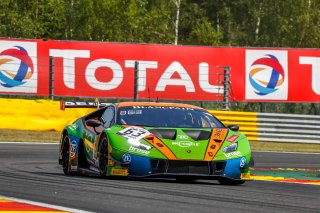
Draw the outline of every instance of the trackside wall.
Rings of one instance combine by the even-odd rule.
[[[226,125],[232,124],[236,124],[240,126],[240,131],[246,135],[250,141],[273,142],[285,142],[316,143],[320,144],[320,116],[316,115],[304,115],[282,114],[265,113],[245,112],[208,110]],[[42,100],[8,99],[0,98],[0,128],[5,129],[33,130],[44,131],[61,131],[63,127],[71,123],[76,119],[94,110],[95,109],[76,108],[60,111],[60,101]]]
[[[258,130],[257,119],[258,121],[257,113],[253,112],[247,112],[229,111],[225,111],[209,110],[209,112],[215,116],[220,120],[226,125],[232,124],[236,124],[240,126],[240,131],[246,135],[250,141],[257,141],[258,137]]]
[[[219,111],[209,110],[213,114],[227,125],[232,124],[236,124],[240,126],[240,131],[247,135],[248,139],[252,141],[271,142],[281,142],[304,143],[309,143],[320,144],[320,116],[316,115],[304,115],[288,114],[266,113],[245,112],[225,111]]]
[[[42,100],[35,100],[13,99],[0,99],[0,116],[1,120],[0,124],[0,128],[11,129],[28,130],[51,131],[61,131],[65,125],[70,124],[76,119],[92,111],[92,109],[68,109],[64,111],[60,110],[60,101]]]

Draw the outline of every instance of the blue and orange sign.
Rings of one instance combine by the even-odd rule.
[[[14,46],[14,48],[10,48],[0,52],[0,56],[2,56],[0,59],[0,66],[6,65],[11,63],[12,67],[17,67],[13,70],[8,70],[0,69],[0,84],[5,87],[9,87],[7,88],[19,86],[27,82],[23,80],[25,80],[30,79],[32,76],[34,72],[34,68],[32,60],[28,54],[27,50],[24,48],[20,46]],[[11,58],[14,58],[20,60],[20,64],[14,64],[14,60]]]
[[[251,66],[257,65],[256,67],[250,70],[249,75],[249,79],[252,86],[255,90],[255,93],[259,95],[266,95],[274,92],[278,90],[279,87],[283,84],[285,77],[284,69],[283,68],[279,61],[274,55],[269,54],[265,55],[265,56],[254,61]],[[272,72],[269,81],[258,80],[258,81],[253,78],[257,73],[265,71],[265,67],[269,67],[272,68]]]

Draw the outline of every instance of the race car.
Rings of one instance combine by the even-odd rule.
[[[59,148],[59,162],[65,174],[74,174],[78,173],[103,176],[119,176],[133,178],[157,177],[164,178],[173,178],[179,181],[191,181],[199,179],[212,179],[217,180],[222,184],[234,185],[241,184],[250,179],[251,150],[249,142],[245,135],[239,132],[239,126],[235,125],[226,126],[214,116],[204,109],[193,105],[176,103],[142,102],[122,102],[120,103],[100,104],[96,110],[78,119],[72,124],[65,127],[62,131]],[[97,104],[88,102],[62,102],[62,108],[73,107],[96,107]]]

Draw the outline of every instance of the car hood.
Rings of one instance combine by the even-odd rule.
[[[221,150],[226,147],[243,139],[245,136],[238,132],[235,132],[227,128],[169,128],[137,127],[125,126],[124,128],[116,133],[117,137],[122,136],[123,143],[117,143],[116,147],[124,151],[129,151],[129,153],[140,155],[144,155],[153,158],[176,160],[205,160],[212,161],[215,157],[220,158],[225,156]],[[133,139],[128,137],[128,133],[135,136],[140,134],[133,132],[134,128],[141,128],[141,137],[135,138],[140,141],[132,143]],[[114,138],[114,140],[119,141],[119,138]]]

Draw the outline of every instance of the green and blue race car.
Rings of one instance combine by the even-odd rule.
[[[59,149],[59,161],[65,174],[81,173],[93,175],[106,176],[147,177],[159,177],[174,178],[180,181],[190,181],[198,179],[216,179],[222,184],[241,184],[250,179],[249,165],[252,163],[250,145],[245,135],[238,131],[239,127],[235,125],[226,126],[206,110],[189,104],[146,102],[123,102],[112,104],[106,104],[91,113],[76,120],[73,124],[66,126],[62,132]],[[67,102],[62,105],[68,107],[81,107],[91,106],[95,104],[85,103]]]

